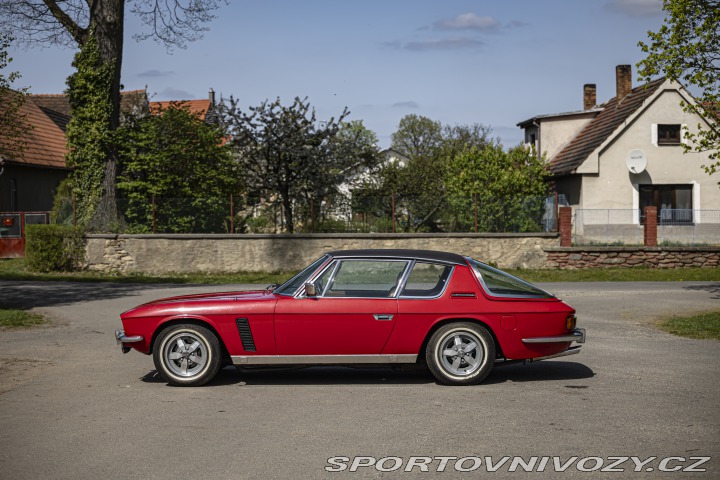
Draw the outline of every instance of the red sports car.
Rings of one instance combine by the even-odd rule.
[[[346,250],[327,253],[282,285],[255,291],[231,292],[173,297],[147,303],[121,314],[124,330],[116,330],[116,338],[124,353],[133,348],[145,354],[152,354],[157,370],[170,385],[199,386],[211,380],[222,366],[353,364],[410,364],[425,362],[439,382],[450,385],[477,384],[487,377],[494,365],[516,361],[534,361],[579,353],[580,345],[571,347],[572,342],[585,343],[585,329],[576,328],[575,310],[560,299],[520,279],[468,257],[446,252],[414,250]]]

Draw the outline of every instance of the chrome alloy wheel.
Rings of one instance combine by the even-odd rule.
[[[192,377],[198,375],[204,370],[209,358],[209,351],[204,339],[195,333],[186,331],[182,331],[175,334],[165,342],[163,351],[164,363],[173,374],[182,377]]]
[[[484,363],[485,352],[482,341],[470,331],[461,331],[452,333],[446,337],[439,343],[438,352],[439,359],[442,366],[449,374],[461,377],[469,376],[476,372]]]

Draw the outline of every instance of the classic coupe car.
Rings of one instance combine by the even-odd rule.
[[[198,386],[210,381],[223,366],[233,364],[237,366],[282,365],[412,364],[424,362],[439,382],[450,385],[477,384],[487,377],[494,365],[519,361],[534,361],[579,353],[580,345],[571,346],[572,342],[585,343],[585,329],[576,328],[575,310],[560,299],[520,279],[471,258],[451,253],[416,250],[348,250],[329,252],[282,285],[261,290],[181,296],[153,301],[120,314],[124,330],[116,330],[116,338],[124,354],[132,348],[144,354],[152,354],[157,371],[170,385]]]

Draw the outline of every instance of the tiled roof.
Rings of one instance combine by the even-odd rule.
[[[38,106],[44,109],[48,109],[66,116],[70,117],[70,106],[66,94],[31,94],[30,97]]]
[[[25,131],[24,135],[19,139],[25,145],[22,151],[6,143],[11,152],[5,162],[11,163],[58,168],[66,168],[65,155],[67,151],[65,135],[61,129],[32,101],[26,99],[18,113],[20,118],[29,126]],[[1,137],[0,142],[5,141]]]
[[[68,98],[65,94],[32,94],[30,97],[36,104],[45,110],[51,110],[70,118],[70,106]],[[121,92],[121,102],[120,106],[121,114],[129,114],[131,113],[136,115],[144,112],[147,104],[147,94],[144,89]]]
[[[554,157],[550,160],[549,169],[555,175],[571,173],[581,165],[587,158],[594,151],[627,119],[664,83],[666,79],[662,78],[634,88],[620,103],[616,97],[601,106],[603,110],[587,124],[579,134]]]
[[[190,112],[199,116],[202,120],[206,120],[208,112],[211,106],[209,99],[202,99],[198,100],[189,100],[167,101],[161,101],[151,102],[149,104],[151,113],[155,113],[162,109],[167,109],[173,104],[183,107],[188,107]]]
[[[45,107],[39,107],[64,133],[68,124],[70,117],[61,113]]]

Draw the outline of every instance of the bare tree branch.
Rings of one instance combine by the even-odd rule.
[[[55,19],[66,29],[79,45],[84,44],[87,34],[87,29],[81,27],[66,13],[58,5],[54,0],[42,0]]]

